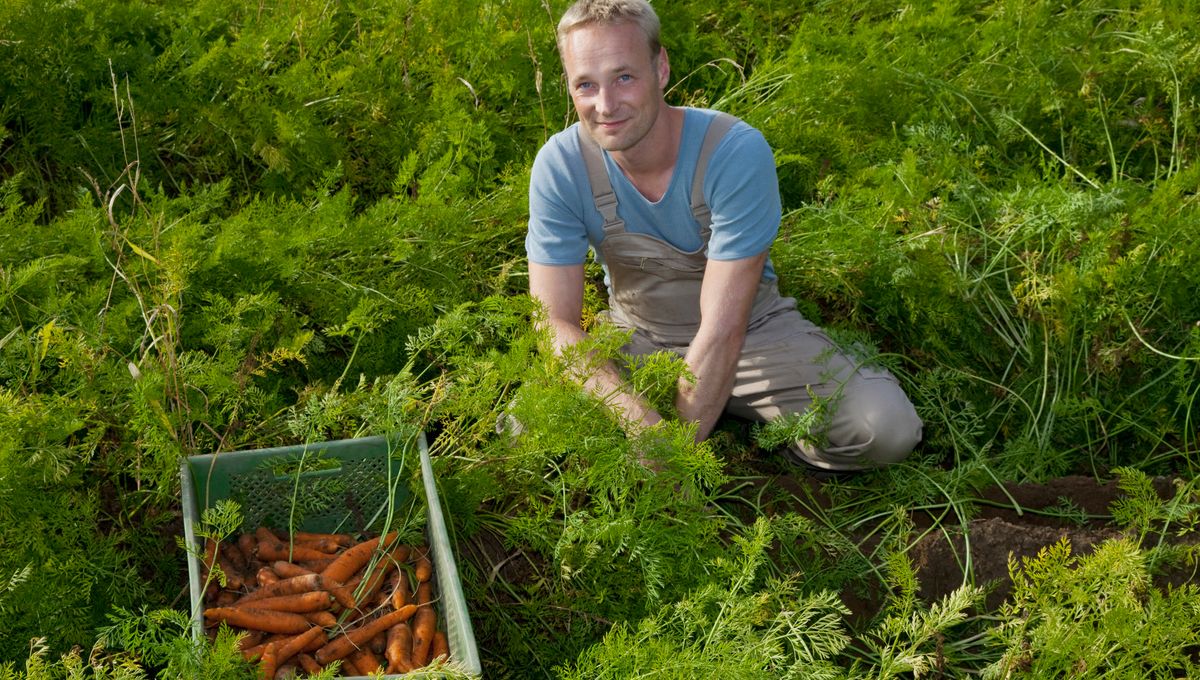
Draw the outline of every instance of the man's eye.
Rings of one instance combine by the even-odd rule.
[[[631,75],[623,74],[618,77],[618,82],[622,82],[622,83],[631,81],[633,79]]]

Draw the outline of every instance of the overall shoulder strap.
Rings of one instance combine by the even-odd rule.
[[[707,242],[711,226],[711,213],[710,209],[704,200],[703,191],[703,186],[709,162],[718,144],[725,135],[739,119],[727,113],[719,112],[710,123],[703,140],[694,175],[691,192],[691,206],[693,215],[700,225],[702,238]]]
[[[617,199],[609,179],[600,147],[583,129],[582,125],[578,125],[577,132],[581,153],[584,160],[595,206],[603,218],[603,229],[606,237],[611,233],[620,233],[624,231],[624,223],[617,214]]]

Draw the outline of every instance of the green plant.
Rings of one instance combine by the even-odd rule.
[[[4,680],[47,680],[60,677],[77,678],[89,677],[101,680],[141,680],[149,675],[129,656],[121,654],[107,654],[98,646],[93,648],[89,657],[85,660],[77,648],[63,655],[57,661],[47,659],[49,650],[44,640],[36,639],[31,642],[28,656],[22,673],[18,674],[10,665],[0,664],[0,677]]]
[[[806,637],[778,626],[829,622],[836,590],[862,598],[895,588],[885,610],[824,641],[817,668],[888,676],[924,666],[955,674],[1075,671],[1051,646],[1107,642],[1132,676],[1186,665],[1137,666],[1123,652],[1142,644],[1175,661],[1194,614],[1190,591],[1123,590],[1099,571],[1143,579],[1119,549],[1094,563],[1056,553],[1030,574],[1008,610],[958,618],[967,591],[935,604],[915,599],[904,551],[924,536],[963,536],[985,486],[1078,473],[1120,478],[1126,498],[1113,509],[1151,574],[1195,556],[1171,541],[1194,524],[1200,355],[1197,111],[1188,101],[1200,77],[1192,3],[1067,4],[1038,0],[948,4],[696,2],[660,6],[672,68],[671,103],[723,107],[760,128],[775,150],[785,215],[771,258],[783,290],[831,334],[861,340],[901,381],[925,421],[925,442],[906,464],[827,484],[808,483],[762,450],[811,432],[803,416],[759,427],[730,421],[702,446],[677,422],[628,439],[603,403],[578,391],[560,360],[539,353],[521,250],[529,165],[540,142],[572,122],[552,30],[565,1],[233,4],[29,0],[0,6],[0,510],[0,611],[11,624],[0,643],[0,676],[244,677],[230,638],[194,645],[177,610],[183,554],[175,545],[180,456],[374,434],[428,435],[490,677],[542,677],[617,669],[627,662],[706,660],[753,675],[794,665]],[[667,413],[683,366],[665,354],[628,367],[635,386]],[[599,267],[589,264],[588,324],[604,306]],[[1183,476],[1172,499],[1159,499],[1147,479],[1158,474]],[[589,350],[612,359],[623,338],[599,330]],[[975,546],[966,545],[954,567],[970,575]],[[1067,502],[1041,516],[1086,517]],[[757,518],[769,517],[770,548],[762,548]],[[664,463],[660,475],[640,464],[648,453]],[[1086,594],[1120,605],[1101,612]]]
[[[1009,678],[1020,677],[1038,678],[1054,676],[1112,678],[1189,676],[1198,671],[1191,653],[1200,640],[1196,614],[1200,609],[1200,594],[1193,585],[1163,591],[1151,585],[1144,554],[1129,540],[1104,541],[1090,556],[1074,556],[1066,539],[1041,550],[1036,558],[1009,563],[1015,591],[1000,611],[1005,620],[993,630],[994,644],[1003,650],[1002,658],[985,668],[985,677]]]
[[[983,594],[980,588],[964,585],[938,602],[926,606],[917,599],[917,575],[903,552],[889,552],[887,582],[892,589],[880,623],[870,630],[864,640],[869,661],[860,669],[867,677],[878,678],[906,677],[909,672],[916,678],[933,673],[945,673],[959,663],[954,648],[961,646],[946,640],[953,639],[950,630],[968,620],[968,611],[977,604]]]
[[[670,678],[719,677],[762,678],[837,678],[845,675],[832,661],[849,642],[839,619],[848,612],[832,591],[809,594],[798,592],[794,579],[764,579],[760,573],[775,535],[772,522],[761,517],[744,536],[735,537],[728,556],[716,559],[710,580],[677,602],[667,604],[640,621],[616,624],[604,637],[603,641],[583,652],[573,664],[561,670],[560,677],[568,679],[665,677]]]

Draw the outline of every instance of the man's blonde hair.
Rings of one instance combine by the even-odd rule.
[[[661,28],[660,20],[647,0],[578,0],[562,16],[556,30],[556,38],[558,49],[561,56],[566,36],[574,30],[591,25],[612,25],[626,22],[636,25],[645,33],[652,56],[657,59],[661,46],[660,36]]]

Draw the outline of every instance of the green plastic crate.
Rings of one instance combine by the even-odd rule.
[[[412,497],[405,484],[396,482],[401,458],[419,454],[427,506],[427,537],[435,570],[440,626],[446,631],[452,662],[474,676],[481,673],[480,659],[435,484],[425,436],[422,432],[415,441],[383,436],[317,443],[306,445],[192,456],[181,463],[184,529],[187,545],[201,547],[195,533],[203,511],[224,499],[235,499],[241,506],[245,531],[261,526],[284,528],[294,523],[295,530],[321,532],[353,532],[380,529],[387,515],[389,489],[392,489],[394,511],[400,513]],[[198,640],[203,637],[201,563],[191,551],[187,557],[194,632]],[[303,465],[298,484],[295,471]],[[384,675],[388,678],[398,678],[404,675]]]

